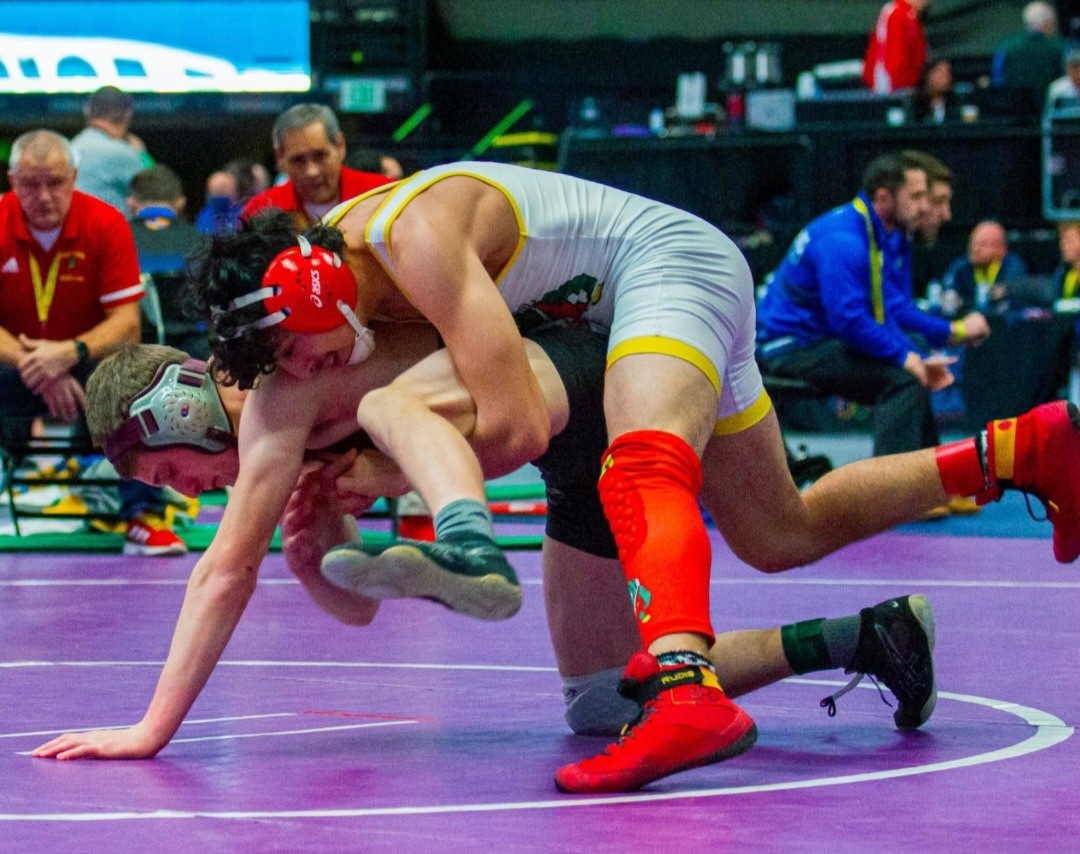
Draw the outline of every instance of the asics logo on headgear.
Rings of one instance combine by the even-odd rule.
[[[318,308],[322,308],[323,304],[321,298],[321,278],[319,269],[313,267],[311,270],[311,288],[310,301]]]

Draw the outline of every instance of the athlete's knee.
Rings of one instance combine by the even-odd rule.
[[[572,731],[580,735],[618,735],[625,725],[633,723],[640,715],[641,707],[635,702],[627,699],[618,693],[618,686],[623,673],[622,667],[576,677],[563,677],[563,695],[566,706],[565,718]]]
[[[357,408],[357,421],[359,426],[370,434],[373,439],[383,436],[392,425],[402,422],[411,407],[417,403],[415,397],[391,384],[371,390],[364,395]]]

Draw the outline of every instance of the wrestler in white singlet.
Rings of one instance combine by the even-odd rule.
[[[365,240],[389,275],[398,281],[390,247],[393,222],[414,197],[440,180],[455,176],[474,177],[500,190],[511,204],[519,224],[519,245],[494,282],[512,312],[532,306],[550,317],[587,320],[611,329],[608,364],[633,353],[663,353],[695,364],[709,377],[720,396],[718,433],[734,432],[755,424],[770,408],[754,358],[754,291],[751,273],[738,248],[721,231],[687,212],[613,188],[569,176],[505,164],[470,162],[441,165],[416,174],[391,188],[365,228]],[[360,199],[351,199],[331,211],[323,222],[334,226]]]

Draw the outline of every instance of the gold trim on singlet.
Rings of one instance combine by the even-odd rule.
[[[509,190],[505,186],[482,174],[462,170],[448,172],[423,178],[423,172],[415,176],[416,186],[412,187],[400,198],[396,196],[397,188],[389,194],[386,200],[378,207],[369,220],[364,233],[365,243],[369,246],[383,268],[395,283],[401,286],[396,277],[388,267],[388,262],[392,261],[391,229],[403,210],[416,196],[444,179],[454,177],[467,177],[476,179],[498,190],[507,200],[513,210],[518,230],[518,242],[513,252],[494,279],[495,286],[499,286],[511,269],[523,250],[528,238],[524,217],[517,201]],[[371,229],[392,199],[395,208],[381,225],[382,235],[381,243],[385,246],[386,259],[384,260],[379,252],[372,244]],[[403,183],[407,186],[413,179]]]
[[[717,436],[731,435],[745,430],[760,422],[768,414],[772,407],[771,400],[767,392],[763,389],[761,394],[753,404],[745,410],[732,415],[717,419],[713,429],[712,435]]]
[[[638,354],[659,354],[672,356],[695,366],[706,375],[718,396],[721,391],[721,380],[711,360],[697,348],[674,339],[660,336],[642,336],[627,340],[613,347],[607,356],[607,369],[610,369],[615,362],[627,356]]]

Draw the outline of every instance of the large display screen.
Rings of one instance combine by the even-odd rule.
[[[302,92],[311,87],[308,0],[0,0],[0,93],[82,93],[110,84],[129,92]]]

